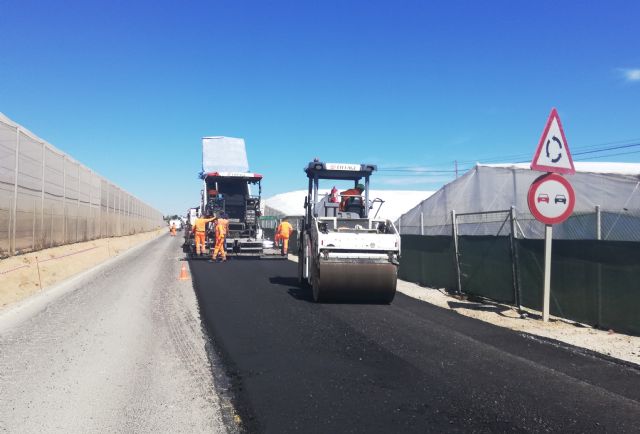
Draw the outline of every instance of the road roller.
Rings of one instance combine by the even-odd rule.
[[[304,203],[305,213],[298,232],[298,278],[300,285],[311,285],[314,301],[319,302],[337,301],[387,304],[392,302],[396,292],[397,277],[400,255],[400,235],[391,220],[377,218],[382,201],[378,199],[370,200],[369,195],[370,177],[377,167],[371,164],[329,163],[313,160],[304,170],[308,178],[308,192]],[[320,188],[320,181],[332,187],[329,193],[318,193],[329,189]],[[338,193],[338,184],[346,184],[347,190]],[[376,213],[372,212],[375,204],[379,204]]]

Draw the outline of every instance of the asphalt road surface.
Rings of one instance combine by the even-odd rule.
[[[22,433],[61,432],[67,433],[94,432],[224,432],[233,425],[231,404],[213,390],[223,376],[215,375],[215,360],[209,360],[191,282],[177,280],[183,255],[179,248],[180,241],[167,235],[150,242],[64,284],[0,314],[0,432]]]
[[[246,431],[278,433],[287,432],[496,432],[513,431],[536,432],[638,432],[640,425],[640,372],[637,368],[607,360],[588,352],[493,326],[398,294],[392,305],[313,304],[310,291],[296,286],[296,264],[288,261],[231,260],[226,263],[191,261],[190,265],[203,321],[231,379],[235,405]]]

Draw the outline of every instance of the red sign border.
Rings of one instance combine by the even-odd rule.
[[[566,220],[573,212],[575,205],[575,192],[569,181],[560,175],[553,173],[547,173],[535,179],[531,185],[527,196],[527,200],[530,211],[535,218],[542,223],[550,225],[560,223]],[[554,180],[562,184],[567,190],[569,194],[569,204],[566,211],[558,217],[552,218],[546,217],[539,212],[535,205],[535,193],[542,183],[549,180]]]
[[[544,129],[530,167],[533,170],[547,172],[567,174],[571,175],[576,173],[573,161],[559,115],[555,107],[553,107]],[[556,119],[562,138],[566,153],[570,163],[571,168],[564,168],[553,166],[540,165],[536,163],[544,145],[544,141],[552,124],[554,118]]]

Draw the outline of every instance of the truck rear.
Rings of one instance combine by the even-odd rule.
[[[262,175],[250,172],[247,159],[244,140],[240,138],[216,136],[202,138],[202,170],[200,174],[203,184],[201,195],[200,214],[221,216],[226,215],[229,225],[225,243],[226,251],[231,254],[246,256],[260,256],[263,252],[263,237],[258,222],[260,214],[261,188]],[[207,234],[207,246],[212,247],[215,243],[215,233],[211,226]]]
[[[201,206],[202,214],[207,215],[225,216],[229,222],[226,240],[226,252],[238,255],[245,255],[260,256],[263,252],[263,246],[262,233],[257,222],[260,212],[261,175],[253,173],[229,172],[216,172],[202,174],[203,184]],[[258,194],[254,195],[251,188],[257,186]]]

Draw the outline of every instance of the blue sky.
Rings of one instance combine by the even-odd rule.
[[[435,190],[451,178],[455,160],[465,169],[476,161],[509,162],[531,159],[551,107],[558,109],[572,152],[614,142],[640,143],[640,57],[637,24],[640,2],[476,1],[256,1],[62,1],[0,0],[0,111],[122,187],[166,213],[181,212],[198,202],[201,136],[222,135],[246,138],[251,169],[264,175],[263,196],[306,187],[302,166],[316,155],[326,161],[373,162],[386,169],[398,167],[435,171],[427,173],[381,171],[373,181],[375,188]],[[590,161],[640,161],[640,147],[630,147]]]

